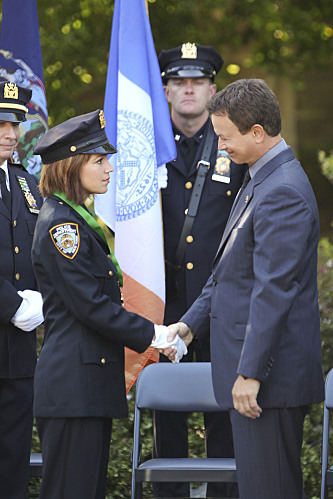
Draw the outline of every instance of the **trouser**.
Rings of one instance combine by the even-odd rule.
[[[294,408],[264,409],[260,417],[254,420],[241,415],[235,410],[231,410],[231,416],[237,471],[239,494],[240,499],[305,499],[302,481],[301,456],[304,418],[308,410],[308,406]]]
[[[21,379],[0,379],[0,498],[13,499],[23,499],[28,498],[29,466],[33,420],[32,412],[33,390],[33,378],[23,378]]]
[[[39,499],[105,499],[107,470],[112,427],[112,418],[61,418],[57,419],[37,418],[37,426],[40,439],[43,458],[43,476]]]
[[[188,457],[188,438],[187,413],[180,412],[160,411],[154,411],[154,444],[153,453],[154,457]],[[219,413],[208,413],[204,414],[204,418],[206,442],[206,453],[208,457],[234,457],[231,422],[228,411]],[[190,484],[178,482],[155,482],[153,488],[155,497],[190,497]],[[217,482],[212,482],[207,484],[207,497],[238,497],[238,493],[237,484]],[[193,361],[193,350],[191,343],[188,348],[189,352],[182,361],[189,362]],[[205,356],[200,357],[200,350],[196,349],[196,357],[198,361],[207,361]],[[161,355],[160,362],[165,362],[169,360],[165,356]]]

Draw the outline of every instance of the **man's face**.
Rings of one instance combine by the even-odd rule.
[[[173,112],[188,118],[197,117],[201,115],[205,112],[207,103],[210,97],[216,93],[216,85],[212,83],[209,78],[170,78],[164,88],[168,102],[171,103]]]
[[[9,159],[12,155],[18,143],[20,135],[19,126],[19,122],[13,122],[15,123],[0,120],[0,165],[4,163],[5,160]]]
[[[237,126],[231,121],[227,115],[212,115],[212,122],[215,132],[218,137],[218,146],[219,150],[225,150],[229,155],[230,159],[234,162],[239,164],[246,163],[250,166],[258,159],[258,154],[255,137],[255,132],[252,127],[250,131],[244,134],[241,134]]]

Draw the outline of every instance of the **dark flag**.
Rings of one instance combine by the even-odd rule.
[[[7,81],[32,89],[32,98],[28,106],[27,122],[20,124],[21,138],[13,158],[15,162],[23,164],[30,173],[38,174],[41,168],[40,156],[33,156],[33,148],[39,137],[48,129],[48,120],[46,98],[44,83],[42,58],[39,31],[39,25],[36,0],[3,0],[1,28],[0,51],[0,81]]]

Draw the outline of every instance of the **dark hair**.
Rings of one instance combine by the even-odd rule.
[[[41,177],[39,187],[42,196],[49,198],[54,192],[62,192],[66,195],[67,199],[78,204],[82,204],[86,198],[86,193],[82,187],[80,179],[80,171],[82,166],[89,161],[91,155],[87,154],[79,154],[48,164],[44,165],[41,172]]]
[[[274,137],[280,133],[281,129],[281,117],[279,104],[274,93],[262,79],[240,79],[230,84],[221,91],[212,96],[209,101],[207,107],[210,114],[217,115],[227,115],[230,120],[237,126],[241,134],[249,132],[253,125],[260,124],[268,135]]]

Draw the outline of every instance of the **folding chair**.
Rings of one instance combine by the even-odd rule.
[[[43,465],[42,460],[42,454],[40,453],[31,453],[30,455],[29,476],[30,477],[42,477],[42,469]]]
[[[29,478],[41,478],[42,476],[43,463],[42,460],[42,454],[40,453],[31,453],[30,456],[29,474]],[[39,493],[29,491],[28,496],[30,498],[37,498],[39,497]]]
[[[231,458],[154,458],[141,463],[141,434],[140,427],[141,413],[142,409],[193,412],[214,412],[221,411],[221,407],[216,402],[213,389],[210,363],[182,363],[178,364],[164,363],[156,363],[145,367],[141,372],[137,380],[134,421],[134,429],[132,475],[132,490],[131,499],[140,499],[142,495],[142,482],[237,482],[235,459]]]
[[[329,448],[329,426],[330,412],[333,408],[333,369],[331,369],[328,374],[326,378],[325,389],[325,398],[323,412],[323,423],[322,446],[322,450],[321,463],[322,467],[321,488],[321,499],[328,499],[328,487],[333,486],[333,466],[329,464],[329,459],[330,455]]]

